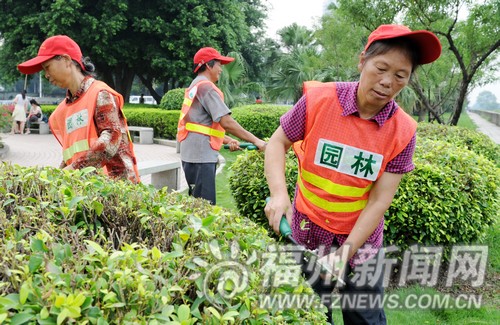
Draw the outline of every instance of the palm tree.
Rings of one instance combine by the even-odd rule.
[[[279,60],[274,66],[269,78],[268,93],[272,99],[286,102],[291,101],[296,102],[302,94],[302,86],[304,81],[313,80],[322,80],[324,74],[320,68],[321,57],[320,48],[316,43],[313,31],[293,23],[277,32],[281,38],[282,45],[285,50]]]
[[[223,66],[223,73],[222,73],[218,83],[219,87],[223,92],[225,96],[225,102],[229,108],[243,104],[249,104],[254,102],[256,93],[262,95],[265,93],[265,88],[262,83],[248,81],[248,67],[246,61],[240,53],[236,52],[231,52],[227,55],[236,59],[229,64]]]

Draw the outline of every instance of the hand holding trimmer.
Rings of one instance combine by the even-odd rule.
[[[281,218],[279,228],[280,234],[286,238],[295,245],[297,249],[303,252],[303,257],[304,261],[308,263],[312,259],[315,264],[319,266],[322,273],[327,273],[335,280],[339,281],[343,286],[346,283],[340,278],[338,278],[329,264],[322,261],[318,255],[318,250],[310,250],[299,244],[292,236],[292,231],[290,226],[284,214]],[[270,197],[266,198],[266,203],[270,202]]]

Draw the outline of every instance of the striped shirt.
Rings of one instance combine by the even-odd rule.
[[[305,215],[296,210],[294,198],[293,209],[293,218],[292,227],[293,237],[300,243],[309,249],[326,249],[325,253],[326,255],[331,248],[333,252],[338,246],[343,245],[348,235],[332,233],[315,224]],[[304,94],[299,100],[292,109],[281,117],[280,122],[282,128],[288,139],[292,142],[303,140],[306,126],[306,98]],[[383,218],[377,227],[364,244],[358,250],[348,263],[352,266],[358,265],[371,258],[376,254],[382,245],[383,237],[384,220]],[[343,110],[342,116],[354,115],[359,117],[357,102],[357,96],[358,82],[337,82],[336,85],[338,98]],[[416,142],[416,135],[414,135],[405,149],[397,156],[387,164],[385,171],[400,174],[406,173],[412,171],[415,167],[412,160]],[[399,108],[395,101],[391,100],[380,112],[370,119],[381,127]]]

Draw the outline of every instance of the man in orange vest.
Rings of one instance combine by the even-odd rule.
[[[215,185],[216,167],[218,159],[218,152],[224,142],[229,144],[232,151],[239,148],[239,142],[225,135],[226,132],[257,146],[260,150],[264,150],[266,143],[243,128],[230,116],[231,112],[224,102],[224,96],[220,89],[215,85],[222,71],[222,65],[232,62],[235,58],[223,56],[216,50],[210,47],[203,47],[195,54],[193,71],[197,76],[186,91],[178,126],[177,139],[180,143],[180,151],[183,169],[189,188],[189,195],[209,200],[212,204],[216,204],[216,189]]]
[[[358,65],[360,76],[359,82],[304,83],[304,96],[280,119],[280,126],[270,139],[265,156],[265,172],[271,195],[265,211],[271,225],[277,233],[283,214],[291,225],[293,238],[308,249],[319,249],[321,257],[319,263],[327,266],[339,281],[333,283],[328,275],[322,274],[319,278],[309,279],[316,292],[328,303],[335,285],[340,288],[341,304],[345,324],[387,324],[383,306],[369,303],[383,297],[383,269],[385,265],[374,258],[381,247],[384,224],[384,214],[390,206],[403,174],[415,169],[412,160],[416,139],[416,122],[400,108],[393,99],[408,83],[413,72],[419,65],[432,62],[440,56],[441,46],[437,36],[425,30],[415,31],[400,25],[382,25],[371,33]],[[299,174],[293,206],[288,196],[285,178],[285,153],[292,145],[299,160]],[[342,303],[347,301],[367,302],[352,308]],[[309,277],[313,271],[306,266],[303,272]],[[332,308],[327,304],[330,323]],[[368,279],[366,270],[374,270]]]
[[[36,57],[18,65],[18,69],[23,73],[30,74],[44,70],[45,76],[51,83],[67,90],[67,96],[58,106],[49,119],[49,125],[52,132],[63,148],[63,160],[61,167],[65,169],[79,169],[91,166],[103,169],[106,174],[113,178],[127,179],[135,183],[139,182],[139,176],[132,142],[128,130],[127,122],[122,110],[124,97],[104,83],[95,79],[92,75],[95,67],[88,58],[84,58],[78,44],[66,35],[57,35],[48,38],[41,45]]]

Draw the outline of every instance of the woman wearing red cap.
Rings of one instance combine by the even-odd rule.
[[[255,144],[260,150],[264,150],[266,144],[263,140],[259,139],[239,125],[231,116],[231,112],[224,102],[224,95],[215,84],[222,72],[222,65],[232,62],[234,58],[223,56],[216,50],[210,47],[206,47],[199,50],[194,57],[194,72],[197,76],[186,91],[178,126],[177,138],[180,143],[180,151],[183,168],[189,188],[189,194],[198,197],[203,198],[214,204],[216,203],[216,188],[215,184],[216,166],[218,159],[218,152],[223,143],[229,143],[231,150],[239,149],[239,142],[225,135],[226,132],[231,134],[245,141]]]
[[[106,174],[113,178],[127,179],[135,183],[140,182],[132,143],[129,136],[126,120],[122,111],[123,99],[121,95],[104,83],[95,79],[91,74],[94,70],[94,66],[88,58],[84,58],[77,43],[67,36],[63,35],[58,35],[46,39],[41,45],[36,57],[18,65],[18,69],[23,73],[30,74],[43,70],[47,79],[53,84],[67,90],[66,98],[62,101],[51,115],[49,121],[50,129],[63,148],[63,160],[61,167],[68,169],[79,169],[90,166],[103,169]]]
[[[305,83],[303,96],[288,113],[282,116],[279,127],[270,139],[265,157],[265,173],[272,196],[264,210],[273,229],[277,232],[283,214],[291,225],[292,235],[296,241],[310,249],[318,249],[322,257],[320,263],[330,269],[335,277],[342,280],[331,282],[331,276],[317,273],[304,263],[303,270],[317,293],[321,295],[329,310],[328,318],[331,322],[332,291],[336,285],[341,293],[340,303],[345,324],[387,324],[382,305],[371,304],[383,296],[383,271],[385,266],[376,254],[381,247],[384,224],[384,214],[389,207],[403,175],[415,168],[412,161],[416,138],[416,122],[397,105],[394,98],[409,82],[411,76],[419,65],[432,62],[440,56],[441,46],[437,36],[427,31],[413,31],[402,25],[382,25],[370,34],[365,49],[361,53],[358,66],[360,76],[358,82]],[[285,153],[292,145],[299,160],[299,175],[292,206],[287,192],[285,177]],[[362,302],[354,308],[348,306],[349,301]]]

